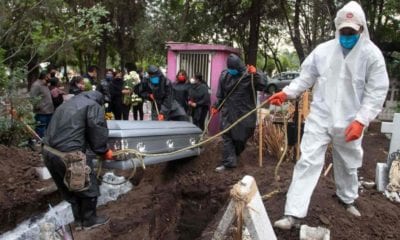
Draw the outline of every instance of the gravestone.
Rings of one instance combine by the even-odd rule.
[[[376,183],[378,191],[383,192],[388,182],[388,173],[390,169],[391,164],[394,159],[393,157],[400,149],[400,113],[395,113],[394,115],[393,122],[382,122],[381,132],[387,134],[391,134],[391,138],[389,152],[386,163],[378,163],[376,170]]]

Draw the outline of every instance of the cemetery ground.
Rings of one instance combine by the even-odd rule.
[[[210,239],[229,201],[229,189],[246,174],[254,176],[261,194],[265,195],[281,186],[281,192],[264,201],[265,207],[272,223],[283,215],[286,192],[290,183],[294,164],[293,160],[284,161],[280,169],[280,180],[277,184],[274,180],[274,169],[278,160],[266,155],[261,169],[258,165],[258,151],[255,143],[250,143],[241,157],[239,167],[230,172],[215,173],[214,169],[220,161],[222,142],[207,144],[200,157],[148,167],[144,172],[144,177],[140,183],[116,201],[110,202],[98,208],[98,213],[110,216],[111,220],[107,225],[88,231],[74,231],[74,238],[79,240],[94,239]],[[360,189],[357,204],[362,214],[362,218],[355,218],[348,214],[335,197],[335,187],[332,170],[326,177],[321,176],[311,201],[308,215],[303,222],[312,227],[321,226],[331,229],[331,239],[399,239],[400,223],[398,219],[400,215],[400,205],[387,200],[382,194],[373,189]],[[58,193],[41,193],[35,190],[52,185],[51,179],[44,182],[39,181],[32,168],[41,164],[38,154],[30,151],[0,146],[1,155],[0,160],[0,234],[13,228],[17,223],[46,209],[49,203],[54,204],[61,200]],[[366,181],[374,181],[376,162],[386,162],[390,141],[380,131],[380,123],[372,123],[365,135],[364,146],[365,151],[363,165],[359,171],[359,177]],[[278,239],[299,239],[299,229],[287,231],[274,229]],[[324,168],[330,163],[328,159]]]

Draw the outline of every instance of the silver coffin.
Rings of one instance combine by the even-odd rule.
[[[172,152],[195,144],[199,142],[202,132],[199,128],[189,122],[179,121],[135,121],[109,120],[107,122],[109,133],[108,146],[114,151],[126,149],[133,149],[145,153],[163,153]],[[145,166],[199,155],[202,150],[198,147],[181,152],[162,156],[145,156],[144,160]],[[103,167],[115,169],[128,169],[133,168],[133,161],[136,166],[141,166],[140,160],[136,158],[120,161],[103,161]]]

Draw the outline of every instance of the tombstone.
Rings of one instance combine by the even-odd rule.
[[[381,192],[384,191],[388,181],[388,173],[390,169],[391,164],[394,159],[393,158],[394,154],[400,150],[400,113],[395,113],[394,115],[393,122],[382,122],[381,132],[387,134],[391,134],[391,138],[389,152],[388,157],[385,163],[378,163],[376,170],[376,178],[377,190]]]
[[[277,239],[263,203],[255,181],[253,177],[247,175],[234,186],[231,192],[235,191],[240,200],[247,199],[244,203],[243,212],[243,221],[247,234],[243,235],[250,235],[250,239],[255,240],[265,240],[263,239],[273,240]],[[225,236],[229,229],[229,228],[236,218],[236,211],[239,203],[234,197],[230,202],[213,236],[212,240],[223,240]]]

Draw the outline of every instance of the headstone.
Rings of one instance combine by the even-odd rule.
[[[386,163],[378,163],[376,169],[376,183],[378,191],[383,192],[388,182],[388,171],[390,171],[391,162],[394,160],[391,156],[400,150],[400,113],[395,113],[394,115],[393,122],[382,122],[381,132],[387,134],[391,134],[391,138],[389,152]]]
[[[395,113],[394,115],[393,122],[382,122],[381,131],[382,133],[386,133],[391,134],[391,139],[389,151],[389,155],[387,161],[388,165],[390,165],[390,157],[389,157],[391,153],[395,152],[400,149],[400,113]]]
[[[237,192],[241,199],[245,199],[250,196],[249,202],[244,205],[243,212],[243,220],[246,231],[244,235],[250,235],[250,239],[255,240],[265,240],[263,239],[273,240],[277,239],[263,203],[255,181],[253,177],[246,175],[243,179],[236,184],[233,189],[237,190]],[[212,239],[215,240],[220,240],[224,239],[227,232],[236,217],[235,210],[237,202],[232,198],[216,230]]]

